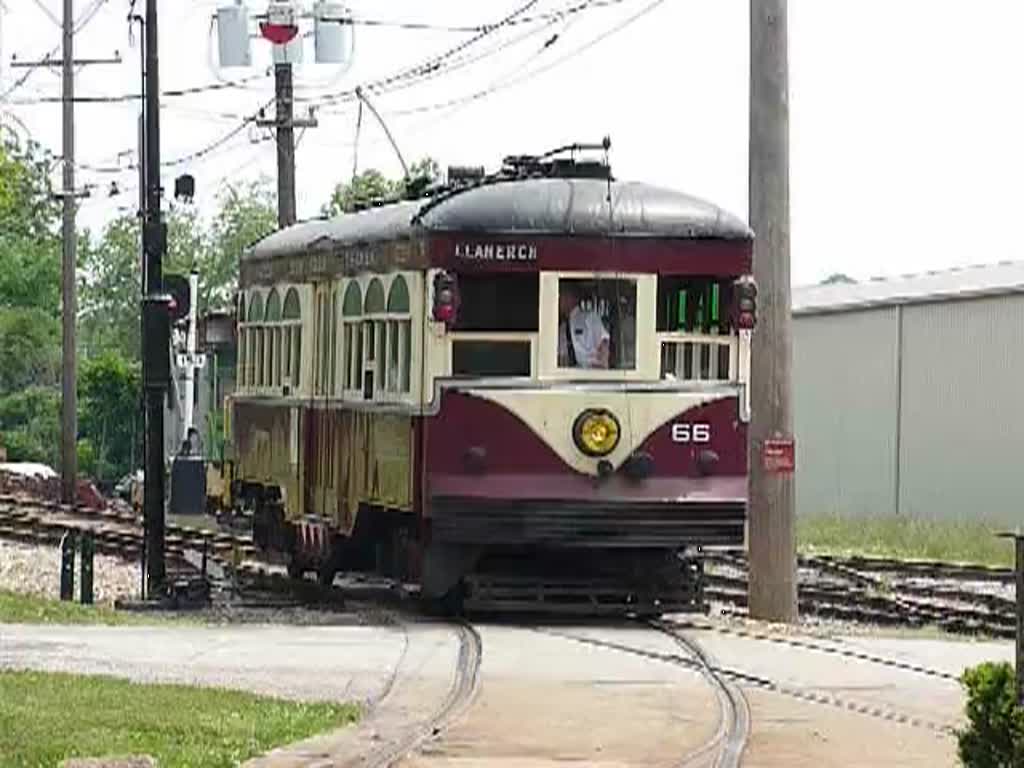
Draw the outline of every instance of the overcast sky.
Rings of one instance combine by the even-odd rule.
[[[1024,92],[1019,81],[1024,71],[1024,2],[1016,0],[790,0],[793,281],[801,285],[840,271],[862,278],[1021,258],[1016,230],[1019,180],[1024,177]],[[455,57],[465,66],[374,98],[407,160],[431,155],[441,163],[495,166],[508,154],[539,152],[564,143],[612,137],[612,164],[617,177],[668,186],[703,197],[747,218],[748,0],[665,0],[640,16],[653,0],[623,0],[546,26],[538,21],[487,37]],[[161,150],[167,160],[207,147],[236,128],[273,94],[273,77],[259,78],[270,58],[265,42],[254,41],[254,68],[216,71],[210,56],[210,18],[217,1],[162,0],[160,23],[161,83],[164,90],[207,85],[220,79],[256,79],[248,86],[164,100]],[[324,97],[402,70],[468,40],[466,33],[359,27],[353,66],[335,82],[332,69],[308,66],[296,70],[299,94],[318,106],[319,127],[302,136],[297,160],[299,217],[315,216],[336,183],[352,174],[356,111],[350,103],[324,104]],[[75,0],[78,16],[102,6],[76,38],[76,56],[103,57],[120,50],[124,64],[82,68],[78,77],[78,95],[115,95],[138,91],[138,46],[130,48],[125,17],[130,0]],[[47,14],[59,15],[60,0],[0,0],[0,95],[25,74],[9,66],[11,56],[38,59],[60,43],[59,29]],[[165,170],[165,187],[182,171],[194,174],[204,211],[223,182],[275,173],[274,143],[253,143],[260,131],[249,127],[199,159]],[[76,154],[81,165],[106,167],[135,162],[137,104],[79,104]],[[454,25],[493,23],[526,0],[351,0],[357,17]],[[37,72],[0,102],[0,121],[18,131],[14,117],[42,144],[60,151],[60,104],[37,102],[60,94],[59,70]],[[134,171],[104,174],[82,169],[78,179],[99,185],[81,211],[81,222],[95,228],[138,202]],[[379,127],[366,115],[359,144],[359,165],[399,176],[401,167]],[[576,4],[570,0],[539,0],[525,15],[532,16]],[[636,15],[635,21],[593,46],[587,44]],[[467,103],[459,99],[493,86],[493,93]],[[113,178],[123,191],[114,198],[104,194]]]

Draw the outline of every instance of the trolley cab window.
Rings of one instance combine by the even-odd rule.
[[[460,377],[528,377],[532,375],[532,356],[531,341],[523,335],[536,333],[539,326],[539,278],[537,273],[514,274],[459,275],[459,307],[452,344],[452,375]]]
[[[636,280],[612,278],[580,279],[561,278],[558,285],[558,308],[557,361],[560,368],[574,368],[620,370],[632,370],[636,369],[637,289]]]

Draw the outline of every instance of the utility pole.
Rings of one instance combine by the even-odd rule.
[[[794,474],[796,449],[793,440],[790,269],[787,0],[750,0],[750,90],[749,201],[750,223],[754,231],[754,276],[759,288],[761,320],[752,342],[752,392],[749,527],[749,609],[751,617],[792,623],[798,616],[796,569]]]
[[[143,239],[145,279],[143,306],[143,383],[145,391],[145,415],[146,437],[144,483],[144,514],[146,535],[147,592],[151,596],[158,595],[166,580],[164,553],[164,400],[170,374],[169,345],[170,338],[169,299],[163,293],[162,260],[166,247],[166,226],[163,221],[161,207],[159,69],[157,13],[157,0],[146,0],[145,43],[145,206],[143,225]]]
[[[275,66],[275,117],[271,120],[260,118],[255,122],[262,127],[273,127],[276,131],[277,157],[278,217],[280,229],[296,223],[296,196],[294,128],[299,127],[316,127],[317,121],[312,117],[301,119],[294,119],[293,67],[290,61],[276,61]]]
[[[76,291],[76,236],[74,178],[75,149],[74,124],[74,62],[73,53],[74,21],[73,0],[64,0],[62,31],[63,47],[62,80],[63,185],[62,192],[63,214],[62,251],[62,404],[61,494],[63,503],[73,505],[76,501],[77,453],[77,374],[76,333],[77,300]]]
[[[185,394],[183,405],[184,434],[187,438],[189,431],[194,425],[194,411],[197,341],[197,307],[199,299],[198,294],[198,273],[193,270],[189,275],[189,292],[190,296],[186,342],[186,350],[187,364],[185,368]]]
[[[32,68],[61,66],[62,72],[62,188],[57,195],[62,201],[62,378],[61,497],[64,504],[74,505],[76,501],[77,469],[77,365],[76,342],[77,299],[76,280],[76,199],[88,195],[75,189],[74,70],[76,66],[99,64],[120,63],[120,58],[75,60],[74,55],[74,15],[73,0],[63,0],[62,37],[62,57],[58,60],[47,57],[38,61],[12,62],[12,67]]]

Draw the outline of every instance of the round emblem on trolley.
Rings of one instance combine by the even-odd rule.
[[[602,409],[589,409],[584,411],[575,419],[572,430],[573,439],[578,449],[587,456],[596,457],[606,456],[614,450],[619,441],[621,429],[618,420],[610,411]]]

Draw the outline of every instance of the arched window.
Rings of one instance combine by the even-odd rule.
[[[262,296],[257,290],[251,294],[247,314],[248,329],[247,370],[247,379],[249,386],[258,388],[263,386],[263,324],[265,316],[264,304]]]
[[[362,371],[362,331],[360,325],[362,310],[362,296],[358,281],[354,279],[349,282],[344,294],[342,305],[343,337],[344,345],[344,364],[343,389],[351,393],[361,389]]]
[[[237,298],[236,321],[238,332],[238,341],[236,367],[237,388],[243,391],[247,384],[246,373],[247,357],[246,353],[247,331],[246,323],[247,319],[246,309],[247,309],[245,293],[240,291]]]
[[[289,386],[292,393],[301,386],[301,358],[302,336],[301,306],[297,290],[293,287],[288,289],[284,300],[282,312],[282,344],[281,367],[284,385]]]
[[[266,385],[273,387],[280,387],[281,383],[280,367],[281,341],[282,330],[281,325],[281,302],[279,293],[276,288],[269,293],[265,310],[266,340],[267,345],[264,378]]]
[[[384,387],[387,392],[404,394],[410,392],[411,338],[411,328],[409,288],[404,277],[397,275],[392,283],[387,300],[387,328],[386,332],[387,350]]]
[[[364,334],[363,344],[364,348],[364,398],[369,399],[373,398],[375,393],[384,388],[384,361],[386,356],[387,344],[386,304],[383,284],[379,278],[373,278],[369,284],[364,301],[364,320],[363,324]]]

